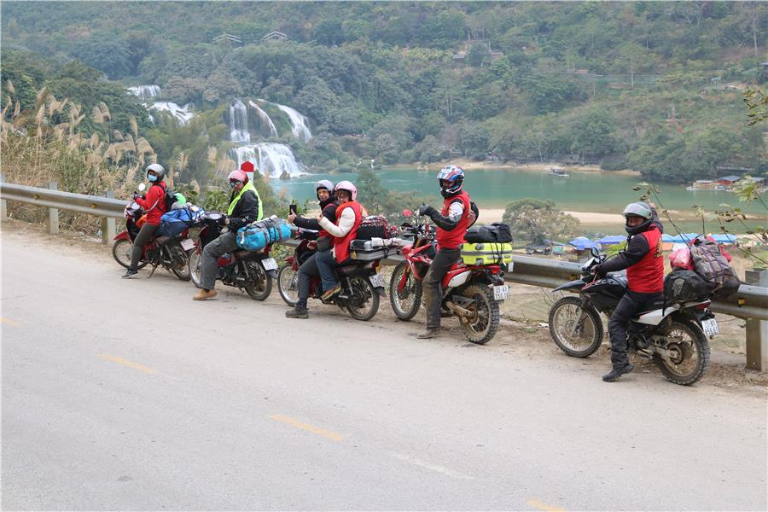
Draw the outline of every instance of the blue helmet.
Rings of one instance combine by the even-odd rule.
[[[437,178],[440,184],[441,195],[445,198],[447,198],[457,194],[461,191],[464,179],[464,172],[459,166],[449,165],[439,171]]]

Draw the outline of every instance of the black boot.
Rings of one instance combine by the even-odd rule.
[[[634,370],[634,366],[630,363],[623,366],[615,367],[607,374],[602,377],[603,381],[608,382],[613,382],[619,379],[623,375],[631,372]]]
[[[293,309],[286,311],[285,316],[289,318],[308,319],[308,308],[304,307],[297,306]]]

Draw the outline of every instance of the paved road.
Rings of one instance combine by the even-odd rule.
[[[2,234],[2,505],[4,510],[235,510],[256,509],[371,510],[375,509],[476,510],[766,510],[766,403],[763,397],[731,393],[706,386],[684,388],[666,383],[658,373],[634,375],[614,385],[603,384],[593,369],[572,358],[524,357],[495,348],[470,346],[457,335],[428,343],[414,338],[417,326],[393,322],[390,314],[359,323],[330,308],[320,308],[309,321],[288,321],[276,292],[266,303],[256,303],[240,292],[225,292],[209,304],[190,301],[193,287],[159,271],[152,279],[124,281],[115,262],[72,249],[54,251],[55,245],[29,242],[12,233]]]

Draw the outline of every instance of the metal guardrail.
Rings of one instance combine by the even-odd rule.
[[[4,219],[6,210],[5,200],[18,201],[46,207],[56,212],[55,231],[52,212],[49,222],[51,232],[58,231],[57,209],[63,209],[103,217],[102,226],[104,242],[108,243],[114,235],[114,219],[123,217],[124,208],[127,202],[111,198],[69,193],[55,190],[56,184],[51,182],[51,188],[47,189],[4,183],[0,180],[0,195]],[[730,315],[748,320],[747,330],[748,366],[760,370],[768,370],[768,328],[765,323],[768,319],[768,287],[762,285],[768,280],[765,276],[767,271],[757,277],[761,286],[742,284],[737,292],[724,300],[713,302],[711,309],[715,312]],[[504,276],[507,281],[548,288],[554,288],[570,280],[577,279],[580,275],[580,264],[531,256],[515,255],[513,270]],[[395,264],[403,260],[401,255],[393,255],[385,260],[385,264]],[[757,351],[756,361],[748,348],[756,346],[751,352]]]

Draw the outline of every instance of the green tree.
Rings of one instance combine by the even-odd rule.
[[[578,233],[578,229],[580,224],[579,220],[557,209],[554,201],[548,200],[522,199],[508,204],[503,215],[503,221],[509,225],[514,235],[535,243],[543,243],[546,239],[556,240],[569,238]]]
[[[114,32],[93,32],[88,39],[82,41],[75,46],[75,56],[88,65],[102,71],[111,78],[116,79],[129,75],[133,68],[131,60],[131,52],[128,44]]]

